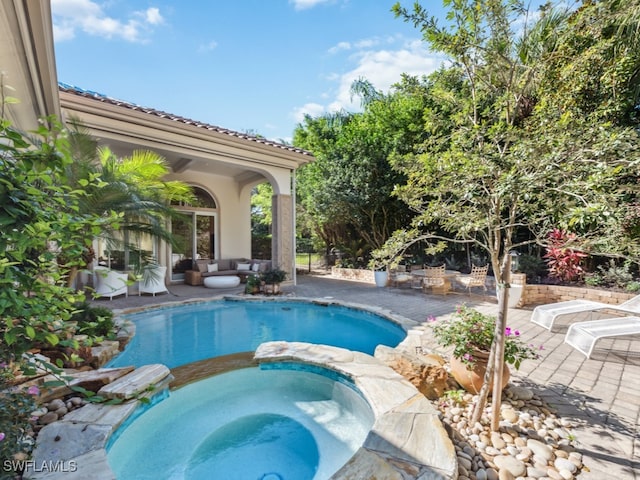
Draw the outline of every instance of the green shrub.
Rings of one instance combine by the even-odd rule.
[[[602,278],[602,283],[607,286],[621,288],[625,288],[627,284],[633,281],[633,276],[629,270],[631,265],[627,262],[622,265],[617,265],[615,260],[611,259],[608,265],[603,265],[599,267],[599,273]]]
[[[629,292],[636,292],[640,291],[640,282],[638,281],[633,281],[631,282],[630,282],[625,286],[625,290]]]
[[[108,308],[100,306],[93,306],[87,302],[76,304],[76,309],[70,320],[77,322],[77,332],[92,337],[104,337],[113,336],[115,329],[115,324],[113,320],[113,312]]]
[[[541,277],[543,277],[546,273],[546,264],[543,259],[538,256],[526,254],[523,254],[518,257],[518,270],[522,273],[526,274],[528,284],[529,283],[538,283]]]
[[[597,273],[590,273],[585,276],[584,281],[587,286],[591,286],[594,287],[599,286],[603,284],[603,280],[601,275]]]
[[[33,433],[30,421],[31,414],[36,408],[34,397],[39,392],[34,386],[28,389],[19,389],[10,386],[14,376],[7,363],[3,362],[0,365],[0,413],[0,465],[5,466],[15,465],[13,462],[21,457],[24,461],[31,452],[33,444]]]

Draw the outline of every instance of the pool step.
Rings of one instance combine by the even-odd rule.
[[[99,390],[98,394],[107,398],[127,400],[137,396],[164,379],[170,374],[169,368],[161,364],[152,364],[143,366],[124,376],[112,383],[103,387]]]

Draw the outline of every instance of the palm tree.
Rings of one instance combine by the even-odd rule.
[[[97,236],[106,241],[108,250],[121,249],[126,252],[139,250],[136,246],[144,238],[160,239],[172,245],[176,244],[174,238],[167,226],[168,219],[181,215],[171,206],[172,202],[190,202],[193,198],[192,189],[183,182],[163,180],[169,172],[169,166],[162,156],[152,151],[136,150],[130,156],[119,158],[110,149],[99,146],[77,119],[70,123],[69,141],[72,155],[75,161],[68,168],[67,173],[71,187],[82,187],[87,191],[80,203],[81,213],[90,213],[102,216],[115,211],[121,219],[116,227],[103,230]],[[90,264],[95,255],[91,247],[87,247],[84,257],[85,264]],[[139,254],[133,260],[137,267],[150,258],[142,259]],[[69,284],[73,283],[77,270],[69,275]],[[87,232],[89,243],[96,235],[92,232]],[[96,178],[98,182],[88,182]],[[127,258],[125,264],[130,264]]]

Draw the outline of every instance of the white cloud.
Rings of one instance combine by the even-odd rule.
[[[131,18],[125,19],[114,18],[106,14],[99,3],[91,0],[51,0],[54,34],[56,41],[61,41],[74,39],[77,29],[88,34],[108,38],[120,38],[132,42],[144,42],[152,27],[165,22],[158,8],[152,7],[144,11],[133,12]]]
[[[217,42],[213,40],[205,44],[200,45],[198,49],[198,51],[202,53],[206,52],[211,51],[217,48],[218,44]]]
[[[328,53],[333,54],[337,53],[340,51],[346,50],[350,50],[352,48],[350,43],[345,41],[341,42],[340,42],[336,45],[328,50]]]
[[[295,10],[302,10],[312,8],[318,5],[329,3],[333,3],[335,0],[289,0],[289,3],[293,4]]]
[[[369,81],[376,89],[387,93],[392,85],[399,82],[403,73],[416,76],[428,75],[437,69],[443,62],[443,58],[431,53],[422,41],[418,40],[405,41],[397,48],[374,49],[373,47],[383,44],[388,46],[404,39],[398,36],[365,39],[355,42],[341,42],[330,49],[328,53],[337,53],[341,51],[352,51],[348,59],[353,68],[343,73],[334,72],[325,76],[326,80],[337,85],[330,93],[325,92],[320,95],[325,104],[317,103],[308,103],[293,110],[292,115],[298,124],[303,121],[305,114],[315,117],[328,113],[343,111],[359,111],[361,107],[359,98],[351,98],[351,87],[354,81],[361,79]]]
[[[363,49],[351,57],[357,61],[355,67],[345,73],[339,74],[336,80],[338,84],[333,99],[326,108],[327,111],[338,111],[342,109],[350,111],[360,110],[359,98],[351,98],[351,85],[355,80],[364,79],[368,81],[378,90],[388,92],[391,86],[400,81],[402,73],[416,76],[427,75],[436,70],[442,62],[442,58],[430,53],[421,41],[417,40],[408,42],[398,50],[386,49],[379,50]]]
[[[153,7],[147,9],[145,13],[145,18],[148,24],[157,25],[164,23],[164,19],[161,15],[158,8]]]
[[[292,115],[297,123],[302,123],[306,114],[312,117],[316,117],[322,115],[326,110],[324,106],[320,104],[316,103],[308,103],[300,107],[295,108]]]

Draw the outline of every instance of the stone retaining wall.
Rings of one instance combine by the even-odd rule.
[[[351,280],[358,281],[366,283],[375,283],[374,274],[373,270],[358,269],[346,268],[332,267],[331,272],[332,277],[343,280]]]
[[[619,304],[631,298],[637,294],[580,287],[576,287],[553,285],[527,284],[523,274],[512,274],[512,284],[525,284],[523,295],[517,306],[545,304],[568,300],[585,299],[610,304]],[[332,267],[331,273],[334,278],[345,280],[351,280],[374,284],[374,272],[370,270]],[[487,276],[487,287],[491,290],[495,288],[495,278]]]
[[[610,304],[619,304],[633,297],[634,294],[612,291],[579,287],[575,287],[551,285],[526,284],[523,294],[522,305],[532,305],[553,303],[561,301],[584,299]]]

